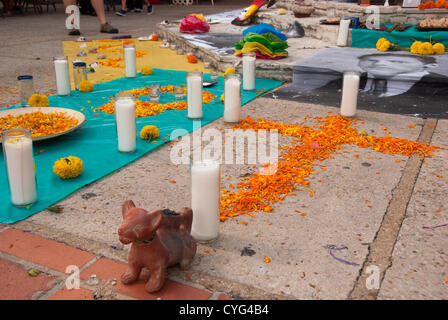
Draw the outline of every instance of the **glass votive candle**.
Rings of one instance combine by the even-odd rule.
[[[82,80],[87,80],[87,76],[86,63],[84,62],[76,62],[74,63],[73,64],[73,74],[74,80],[75,90],[79,90],[79,86]]]
[[[360,79],[360,73],[356,71],[345,71],[343,78],[343,84],[341,104],[340,113],[342,116],[351,117],[355,116],[357,109],[357,104],[358,94]]]
[[[149,96],[151,102],[155,102],[158,103],[159,101],[160,96],[161,88],[159,84],[154,84],[149,88],[151,88]]]
[[[241,76],[238,74],[226,74],[224,82],[224,121],[230,123],[236,123],[240,121],[241,103]]]
[[[206,242],[214,240],[218,237],[219,216],[220,188],[220,164],[218,160],[208,159],[202,160],[191,160],[190,166],[191,176],[191,205],[193,212],[193,219],[192,223],[191,234],[196,241],[201,241]]]
[[[19,90],[21,101],[22,106],[28,106],[28,100],[30,97],[34,92],[34,88],[33,77],[30,75],[20,75],[22,76],[18,76]]]
[[[187,104],[188,106],[187,117],[191,119],[198,119],[202,118],[202,103],[203,99],[202,95],[203,79],[203,73],[199,71],[189,71],[186,76],[187,80]]]
[[[37,198],[36,178],[31,133],[28,129],[17,128],[3,131],[1,136],[2,138],[3,152],[5,156],[6,169],[8,178],[10,193],[10,198],[13,205],[18,206],[28,206],[36,202]]]
[[[71,89],[70,84],[70,78],[68,64],[68,60],[67,56],[62,56],[60,57],[54,57],[54,61],[56,80],[57,91],[58,95],[63,96],[71,95],[70,94]]]
[[[184,54],[184,50],[181,48],[177,48],[176,53],[177,55],[181,55]]]
[[[175,99],[179,99],[177,100],[183,99],[184,95],[184,87],[180,86],[175,86],[174,89],[174,93]]]
[[[122,92],[115,95],[114,98],[114,103],[116,123],[117,136],[118,146],[118,150],[123,153],[133,153],[136,149],[136,126],[135,119],[136,115],[135,110],[135,99],[134,95],[130,93],[126,93]]]
[[[125,71],[125,76],[128,78],[132,78],[136,77],[137,73],[136,64],[136,50],[135,45],[131,44],[127,45],[124,45],[123,48],[124,55]]]
[[[218,73],[214,71],[213,70],[210,74],[210,80],[213,81],[218,81],[218,77],[219,77]]]
[[[243,89],[249,91],[256,89],[255,88],[255,72],[256,66],[255,64],[256,60],[256,56],[255,52],[246,52],[248,53],[243,53],[242,64],[243,62]]]

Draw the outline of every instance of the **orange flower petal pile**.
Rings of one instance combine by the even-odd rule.
[[[396,138],[388,136],[382,137],[370,136],[359,132],[353,126],[357,121],[338,115],[337,116],[317,117],[313,118],[316,124],[313,126],[278,123],[261,119],[255,120],[249,117],[243,120],[232,128],[247,130],[278,130],[279,134],[293,137],[291,145],[278,147],[282,152],[279,156],[276,173],[269,175],[264,175],[258,172],[242,179],[237,185],[235,191],[223,190],[220,205],[221,209],[220,216],[221,221],[243,214],[253,215],[257,211],[272,212],[274,203],[281,202],[289,195],[294,195],[293,191],[300,187],[310,188],[309,176],[314,173],[314,166],[321,166],[315,162],[328,159],[345,144],[355,145],[364,148],[370,148],[383,153],[406,155],[418,154],[423,157],[432,155],[432,152],[442,148],[409,140]],[[314,194],[314,190],[309,190],[311,198]],[[269,165],[262,166],[267,170]]]
[[[135,103],[136,111],[136,118],[142,117],[153,116],[164,112],[167,110],[182,110],[187,109],[187,102],[183,100],[164,104],[160,104],[152,102],[143,101],[136,99]],[[114,113],[114,101],[110,100],[109,102],[93,110],[94,112],[99,110],[105,113],[112,114]],[[147,95],[151,92],[151,87],[146,87],[138,89],[134,89],[126,91],[125,92],[134,94],[137,98],[142,95]],[[203,91],[203,103],[207,104],[214,100],[215,95],[207,91]],[[174,93],[174,86],[170,85],[161,87],[161,93]],[[184,90],[186,93],[186,88]]]
[[[30,129],[32,137],[39,137],[62,132],[71,128],[78,124],[78,120],[67,116],[63,113],[54,112],[50,113],[34,112],[16,116],[8,115],[0,118],[0,133],[5,130],[16,128],[21,128]]]

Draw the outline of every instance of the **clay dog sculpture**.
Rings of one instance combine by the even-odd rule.
[[[160,290],[163,286],[167,267],[179,264],[182,270],[188,269],[189,266],[196,253],[196,243],[190,234],[193,214],[191,209],[187,208],[181,209],[179,213],[172,211],[168,209],[155,211],[151,213],[141,208],[136,208],[132,200],[127,200],[122,207],[123,222],[122,226],[118,229],[119,240],[124,244],[132,243],[128,259],[128,268],[121,278],[122,284],[129,284],[137,280],[143,267],[145,267],[149,270],[150,276],[145,286],[146,290],[151,293]]]

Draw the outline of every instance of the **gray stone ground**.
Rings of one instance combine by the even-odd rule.
[[[360,275],[373,253],[391,260],[392,264],[379,267],[385,275],[378,291],[370,298],[389,299],[448,299],[448,284],[444,282],[448,277],[447,261],[448,227],[433,229],[422,229],[422,225],[437,225],[447,222],[447,207],[444,200],[448,183],[447,167],[448,153],[445,149],[423,163],[421,168],[404,156],[393,156],[351,146],[345,148],[321,164],[326,166],[325,171],[317,167],[316,174],[311,177],[311,188],[316,191],[312,199],[306,190],[288,198],[271,213],[259,213],[255,217],[239,216],[220,224],[220,235],[216,241],[200,245],[191,270],[183,272],[176,267],[169,271],[169,277],[183,280],[188,273],[193,283],[227,293],[236,298],[253,299],[356,299],[365,286]],[[64,213],[56,214],[44,211],[14,225],[18,228],[86,250],[125,262],[129,246],[121,246],[115,233],[121,222],[121,205],[125,199],[132,199],[139,206],[149,210],[167,207],[176,209],[190,204],[190,181],[188,165],[172,165],[169,159],[171,146],[167,145],[63,200]],[[1,36],[0,69],[2,107],[15,98],[9,91],[15,84],[15,75],[30,68],[43,79],[36,82],[41,91],[49,90],[54,82],[51,57],[62,52],[61,40],[69,39],[63,27],[64,18],[60,7],[58,13],[30,14],[24,16],[0,19]],[[261,98],[243,107],[243,115],[298,124],[306,115],[321,116],[338,113],[337,108]],[[358,127],[379,136],[386,134],[383,128],[389,129],[391,136],[416,140],[420,137],[423,127],[428,128],[428,121],[411,117],[360,111],[359,115],[365,122]],[[124,33],[139,36],[150,34],[156,22],[165,19],[177,19],[186,13],[185,7],[157,6],[155,15],[149,16],[132,14],[122,19],[109,13],[110,21]],[[388,243],[391,254],[383,247],[375,246],[375,240],[382,231],[392,227],[384,217],[386,212],[399,216],[400,212],[388,210],[390,201],[401,203],[404,210],[404,221],[397,226],[398,236]],[[255,170],[249,165],[230,166],[225,164],[222,169],[222,187],[238,181],[240,175]],[[448,120],[440,120],[431,130],[433,144],[447,147]],[[82,30],[87,38],[101,38],[96,17],[82,16]],[[234,9],[240,6],[236,0],[233,5],[205,5],[190,7],[192,12],[212,13]],[[355,267],[332,259],[324,245],[346,246],[350,249],[335,253],[340,257],[359,264]],[[414,167],[417,173],[411,184],[403,186],[403,174]],[[225,128],[222,118],[202,128]],[[410,200],[396,192],[401,186],[413,193]],[[251,256],[240,255],[246,247],[256,252]],[[264,255],[272,259],[268,265],[264,261]],[[307,216],[302,216],[294,210],[306,212]],[[407,127],[413,123],[418,124],[413,128]],[[287,143],[288,139],[282,138],[281,143]],[[247,226],[238,221],[247,221]]]

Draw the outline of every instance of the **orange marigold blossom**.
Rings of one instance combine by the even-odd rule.
[[[329,158],[346,144],[350,144],[365,148],[370,148],[383,153],[407,155],[418,154],[423,157],[432,155],[432,152],[442,148],[409,140],[396,138],[388,136],[384,137],[378,137],[361,134],[353,126],[357,120],[344,117],[340,115],[314,118],[315,126],[290,124],[268,121],[261,119],[255,120],[249,117],[243,120],[238,124],[233,126],[234,129],[253,130],[278,130],[279,134],[293,137],[292,145],[278,147],[282,152],[279,156],[276,172],[270,175],[264,175],[258,172],[241,179],[235,187],[235,190],[223,189],[220,204],[220,221],[243,214],[247,214],[251,216],[260,211],[269,212],[273,210],[273,204],[281,201],[286,196],[292,195],[294,190],[301,191],[297,187],[310,187],[309,177],[313,172],[317,161],[322,161]],[[309,190],[310,196],[314,196],[314,190]],[[319,147],[314,146],[317,142]]]
[[[5,130],[16,128],[21,128],[30,129],[32,137],[39,137],[62,132],[71,128],[78,124],[78,120],[74,118],[66,116],[65,114],[60,112],[44,113],[39,111],[15,116],[9,115],[0,118],[0,133]]]

